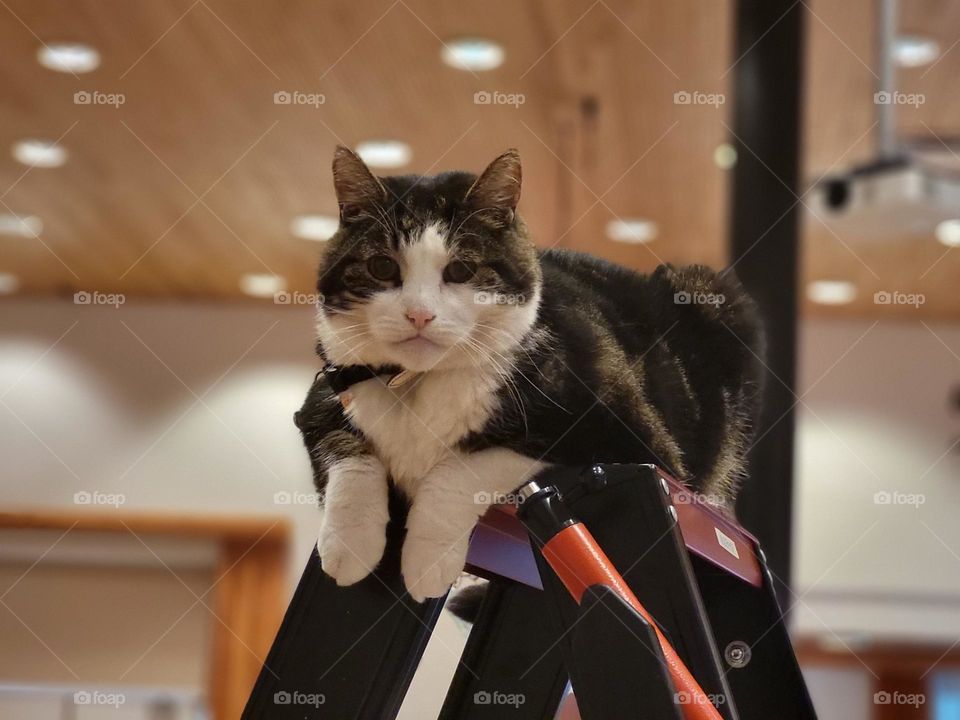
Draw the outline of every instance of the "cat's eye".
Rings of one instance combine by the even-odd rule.
[[[464,283],[472,279],[475,274],[477,269],[476,264],[463,261],[455,260],[448,264],[443,271],[443,281],[450,283]]]
[[[399,276],[399,267],[396,261],[392,258],[386,255],[375,255],[368,259],[367,267],[370,274],[376,279],[382,281],[396,280]]]

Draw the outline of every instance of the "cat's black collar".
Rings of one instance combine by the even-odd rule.
[[[329,363],[321,371],[332,390],[339,395],[355,384],[383,375],[388,375],[395,378],[405,371],[401,367],[394,365],[382,365],[378,366],[360,365],[337,366]]]

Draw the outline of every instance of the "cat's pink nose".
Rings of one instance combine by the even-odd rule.
[[[411,323],[416,329],[421,330],[430,322],[435,318],[436,315],[427,310],[418,309],[416,310],[411,310],[406,312],[406,316]]]

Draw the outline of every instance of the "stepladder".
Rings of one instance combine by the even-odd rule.
[[[466,570],[490,581],[438,716],[444,720],[484,718],[617,720],[630,718],[688,720],[696,718],[806,720],[816,717],[775,595],[775,579],[755,538],[700,496],[652,465],[601,464],[547,469],[519,492],[520,505],[493,506],[478,524],[471,539]],[[370,576],[351,587],[339,587],[323,573],[316,552],[311,556],[243,713],[244,720],[388,720],[396,718],[443,607],[444,598],[417,603],[407,595],[399,569],[404,530],[405,501],[393,496],[385,557]],[[593,551],[576,551],[554,539],[579,533],[595,541]],[[669,653],[694,679],[697,692],[678,682]],[[612,570],[598,574],[599,562]]]

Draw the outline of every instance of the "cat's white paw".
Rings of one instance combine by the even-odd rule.
[[[363,579],[374,570],[382,558],[386,543],[386,526],[389,519],[386,470],[378,459],[372,456],[362,456],[341,461],[330,468],[325,505],[324,521],[317,544],[323,570],[341,586],[351,585]]]
[[[385,525],[375,524],[364,526],[353,526],[339,527],[334,523],[325,523],[318,541],[318,551],[324,572],[335,580],[338,586],[348,586],[360,581],[372,572],[380,562],[384,552],[386,541]]]
[[[444,596],[464,568],[468,545],[467,539],[456,540],[452,545],[423,537],[407,534],[402,551],[401,570],[405,585],[411,597],[417,602],[422,602],[428,598],[435,598]]]

